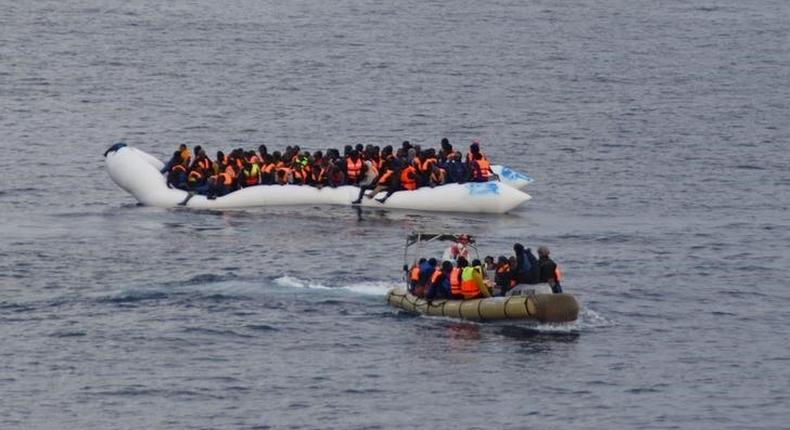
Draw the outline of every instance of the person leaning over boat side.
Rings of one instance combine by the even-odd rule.
[[[491,297],[491,293],[485,285],[482,276],[481,262],[477,259],[475,259],[470,266],[465,267],[462,272],[461,279],[461,293],[465,299],[472,299],[482,297]]]
[[[439,269],[439,267],[432,273],[426,296],[428,303],[431,304],[433,299],[449,299],[452,295],[451,293],[450,278],[453,268],[452,262],[444,261]]]
[[[538,255],[539,277],[539,282],[548,282],[551,287],[553,293],[562,293],[562,288],[560,283],[561,275],[558,265],[549,257],[550,252],[547,246],[539,246],[537,250]]]
[[[375,196],[379,192],[386,191],[385,197],[375,200],[383,204],[394,193],[401,190],[401,181],[404,176],[403,172],[408,167],[404,167],[402,159],[395,158],[391,160],[389,172],[384,173],[377,186],[374,190],[371,196]]]

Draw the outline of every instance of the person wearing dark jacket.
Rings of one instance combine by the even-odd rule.
[[[552,293],[562,293],[562,288],[560,284],[560,277],[561,277],[559,269],[556,263],[549,257],[550,251],[546,246],[540,246],[537,251],[539,258],[538,262],[539,270],[539,282],[548,282],[552,289]]]
[[[456,152],[443,166],[447,173],[446,178],[446,183],[458,183],[462,184],[468,181],[469,175],[466,163],[462,162],[461,152]]]
[[[535,284],[539,282],[539,275],[540,273],[537,258],[532,254],[531,249],[527,248],[525,249],[521,243],[515,243],[513,247],[516,259],[515,279],[518,284]]]
[[[454,268],[450,261],[443,261],[440,272],[431,275],[430,283],[426,294],[426,298],[430,304],[434,298],[445,299],[451,297],[450,274]]]

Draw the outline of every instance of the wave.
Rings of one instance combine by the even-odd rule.
[[[369,296],[384,297],[389,289],[399,285],[401,283],[377,281],[366,281],[345,285],[331,286],[315,281],[299,279],[299,278],[286,275],[273,280],[273,283],[278,286],[288,288],[325,290],[350,292],[355,294]]]

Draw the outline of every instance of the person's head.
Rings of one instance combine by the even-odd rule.
[[[485,264],[488,265],[492,265],[494,264],[494,260],[493,256],[486,256],[484,259]]]
[[[356,144],[355,146],[355,150],[359,153],[362,153],[364,149],[364,145],[360,144]]]
[[[200,145],[196,145],[194,148],[194,153],[197,154],[202,150],[202,146]]]
[[[452,150],[452,146],[449,142],[449,141],[446,137],[441,140],[441,148],[446,151],[448,151]]]
[[[468,266],[469,265],[468,261],[465,257],[461,256],[457,258],[457,265],[459,268],[463,268]]]
[[[180,144],[179,147],[179,151],[182,151],[187,149],[187,145],[185,144]]]
[[[480,151],[480,146],[479,148],[480,143],[479,140],[475,139],[470,146],[470,152],[474,154],[479,153]]]
[[[497,265],[500,266],[507,264],[508,264],[508,258],[502,255],[498,257],[497,261]]]
[[[411,148],[412,146],[409,141],[403,141],[402,144],[402,149],[407,150]]]
[[[350,145],[345,145],[344,148],[344,156],[348,156],[350,154],[353,149],[354,148]]]
[[[224,161],[225,157],[225,155],[223,151],[217,151],[216,156],[217,160],[220,161]]]
[[[430,258],[428,261],[428,264],[433,267],[434,266],[436,266],[437,262],[438,261],[434,258]]]
[[[448,273],[452,271],[453,267],[453,266],[452,262],[448,261],[444,261],[441,266],[443,272]]]
[[[260,154],[263,157],[266,153],[267,155],[268,151],[266,146],[267,145],[261,144],[258,149]]]
[[[410,160],[415,158],[417,153],[416,149],[414,148],[409,148],[407,154],[407,158],[410,159]]]
[[[418,264],[422,264],[426,262],[427,260],[427,259],[423,257],[418,260]]]
[[[539,257],[543,257],[544,258],[549,256],[550,252],[547,246],[542,245],[538,247],[537,252]]]
[[[512,267],[516,267],[517,263],[515,256],[510,256],[508,259],[508,264]]]
[[[515,243],[513,246],[513,250],[516,252],[523,252],[524,250],[524,249],[523,245],[519,243]]]
[[[474,259],[472,262],[472,266],[481,266],[481,261],[478,259]]]
[[[460,236],[459,234],[457,241],[462,244],[468,244],[469,242],[469,236],[466,234],[461,234]]]
[[[349,152],[349,157],[354,161],[358,160],[359,156],[359,152],[355,149],[354,149]]]
[[[314,161],[320,161],[323,159],[323,155],[322,151],[318,150],[313,153],[313,157]]]
[[[452,158],[454,160],[458,162],[460,162],[462,159],[462,153],[457,151],[453,153]]]

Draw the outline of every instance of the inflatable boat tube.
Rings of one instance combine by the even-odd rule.
[[[473,321],[487,321],[518,320],[545,323],[563,323],[575,321],[578,317],[579,306],[575,298],[569,294],[539,294],[523,296],[493,297],[489,298],[465,300],[433,300],[430,305],[426,300],[410,294],[405,288],[394,288],[387,293],[386,300],[390,305],[408,312],[432,316],[450,317]]]
[[[105,153],[106,165],[110,177],[118,186],[131,194],[143,205],[167,208],[182,206],[198,209],[231,209],[289,205],[350,205],[358,196],[359,188],[354,186],[318,189],[310,186],[288,185],[262,185],[245,188],[211,200],[202,195],[190,195],[187,191],[167,187],[166,177],[159,172],[165,163],[140,150],[122,145],[115,145]],[[529,195],[501,182],[481,183],[449,184],[433,188],[422,188],[412,191],[396,192],[383,204],[371,199],[363,199],[362,207],[435,211],[505,213],[531,199]],[[376,197],[384,197],[383,192]]]

